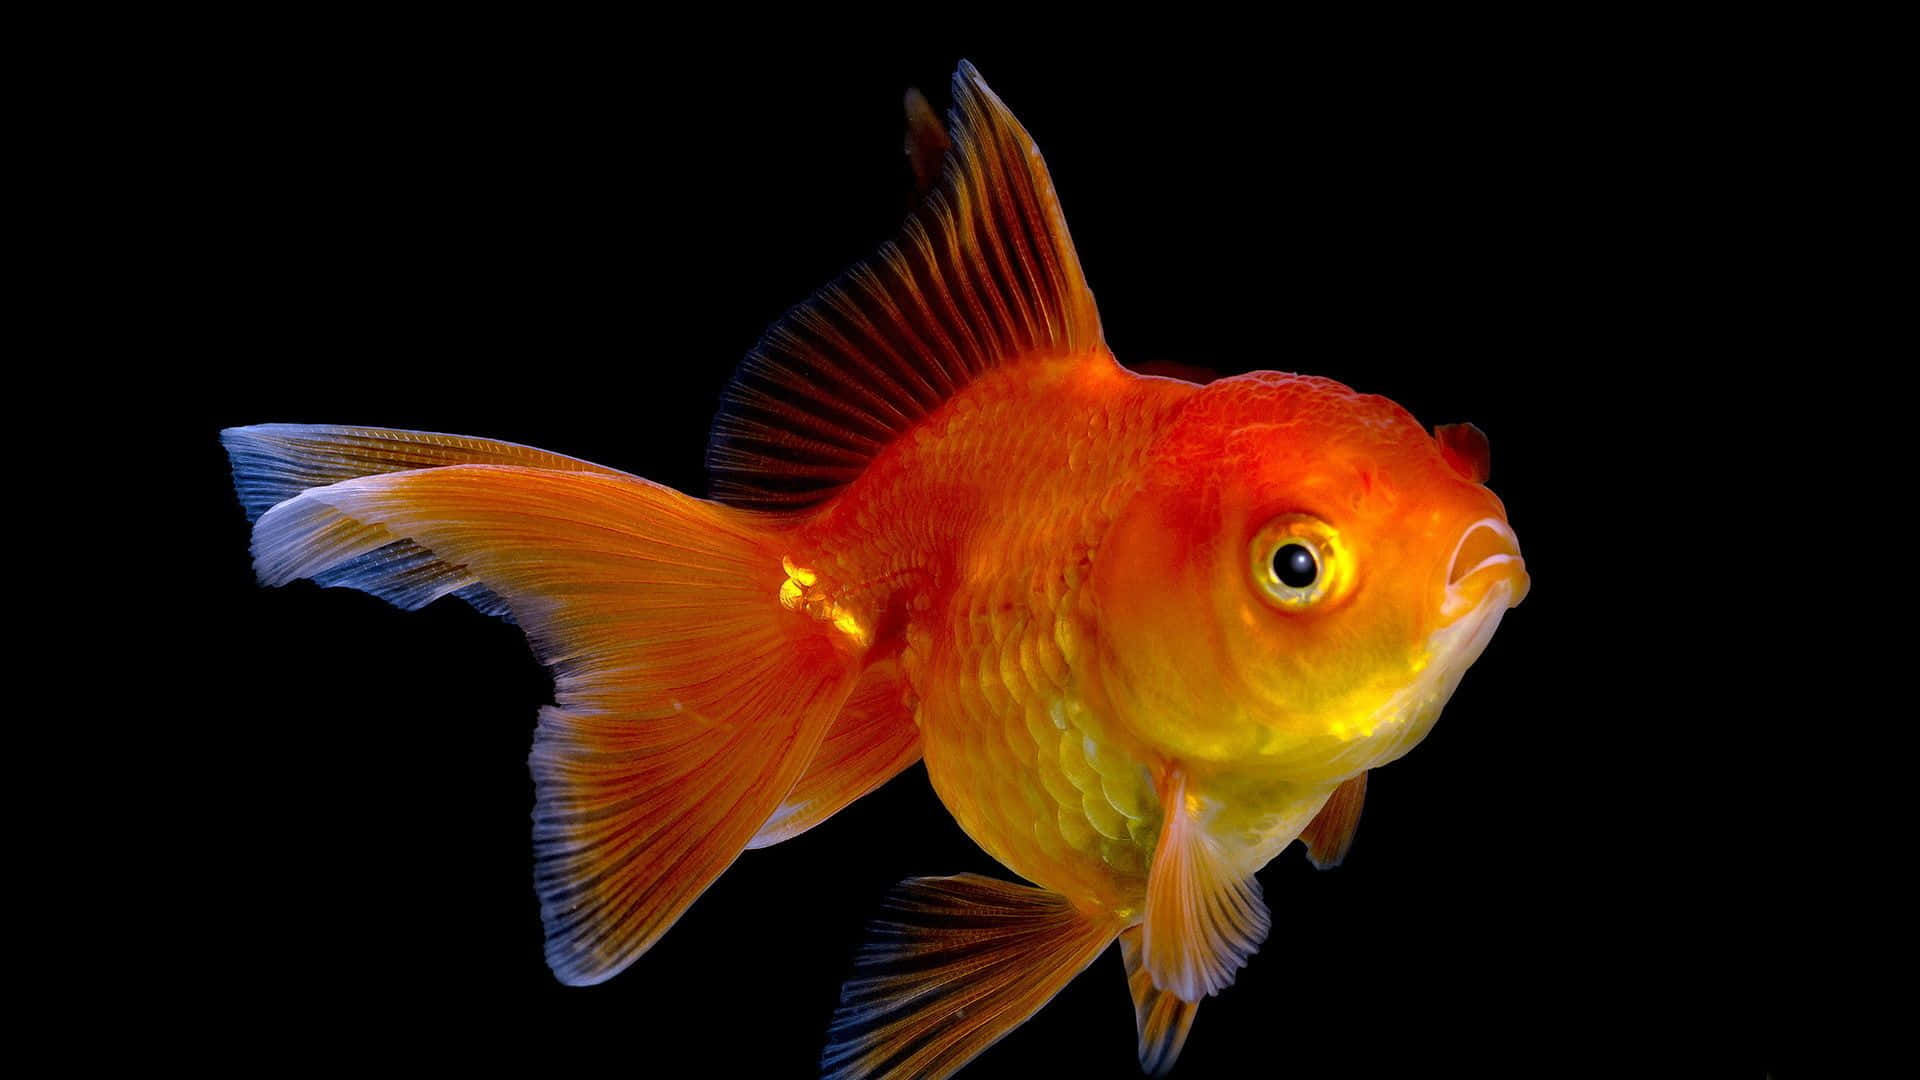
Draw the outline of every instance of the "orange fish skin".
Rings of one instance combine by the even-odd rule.
[[[1102,355],[1010,367],[977,380],[874,462],[866,474],[799,533],[806,555],[835,604],[856,609],[859,625],[879,628],[872,649],[899,651],[932,785],[963,828],[988,852],[1030,881],[1109,910],[1136,906],[1160,818],[1157,797],[1126,735],[1086,708],[1074,678],[1087,639],[1079,604],[1094,551],[1125,498],[1138,486],[1142,463],[1164,421],[1198,388],[1189,383],[1133,376]]]
[[[1387,724],[1364,737],[1329,730],[1403,684],[1435,628],[1454,542],[1474,519],[1503,515],[1496,498],[1449,468],[1432,437],[1395,404],[1319,379],[1261,373],[1202,386],[1128,373],[1103,354],[1011,366],[977,380],[875,460],[866,473],[797,532],[791,562],[813,578],[801,601],[877,655],[902,655],[902,699],[920,729],[929,776],[942,800],[974,841],[1021,876],[1091,907],[1129,917],[1139,913],[1163,814],[1159,794],[1171,769],[1193,776],[1189,797],[1217,805],[1210,827],[1250,874],[1298,835],[1339,782],[1405,751],[1425,724]],[[1344,544],[1388,565],[1361,578],[1336,611],[1276,620],[1246,589],[1245,549],[1252,532],[1279,513],[1301,508],[1341,522]]]

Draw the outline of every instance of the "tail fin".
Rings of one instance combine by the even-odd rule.
[[[547,934],[546,959],[561,982],[586,985],[609,979],[645,952],[748,843],[798,779],[857,677],[857,662],[820,622],[781,607],[783,533],[772,518],[702,502],[638,478],[507,444],[361,429],[259,427],[224,432],[244,502],[278,499],[265,509],[252,505],[255,568],[262,583],[280,584],[304,577],[369,591],[411,607],[449,593],[494,603],[524,629],[537,656],[554,671],[557,704],[541,709],[534,747],[536,884]],[[466,452],[479,462],[454,464]]]
[[[748,847],[761,848],[780,843],[811,829],[921,759],[920,734],[903,699],[904,678],[897,657],[868,663],[805,772],[777,811],[762,826]]]
[[[1030,1017],[1107,948],[1121,930],[1119,916],[1079,911],[1061,894],[968,874],[947,877],[907,879],[889,896],[887,913],[869,929],[873,940],[860,952],[854,977],[845,984],[821,1066],[829,1080],[871,1077],[928,1078],[949,1076]]]
[[[220,435],[233,467],[236,488],[249,522],[257,522],[271,508],[308,490],[363,476],[463,464],[511,465],[559,471],[579,471],[622,476],[627,475],[591,463],[511,443],[426,432],[339,426],[273,424],[229,429]],[[444,595],[455,595],[489,615],[509,616],[504,603],[460,567],[437,559],[412,541],[386,534],[389,542],[306,575],[325,587],[346,587],[366,591],[406,610],[417,609]],[[335,522],[335,542],[352,543],[348,524]],[[367,526],[364,536],[381,535],[375,526]]]

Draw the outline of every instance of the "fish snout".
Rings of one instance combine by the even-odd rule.
[[[1450,620],[1465,614],[1477,607],[1502,582],[1510,585],[1507,607],[1518,605],[1530,588],[1530,580],[1514,533],[1503,519],[1487,517],[1473,522],[1463,533],[1456,544],[1449,565],[1441,611],[1443,617]]]

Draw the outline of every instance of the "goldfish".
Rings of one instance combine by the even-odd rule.
[[[1338,865],[1354,839],[1369,774],[1417,745],[1531,580],[1503,504],[1487,487],[1489,442],[1470,424],[1426,428],[1397,404],[1321,377],[1265,371],[1203,382],[1124,368],[1109,349],[1046,165],[1030,135],[969,63],[960,65],[946,124],[910,95],[908,152],[923,198],[894,239],[782,316],[742,361],[711,429],[706,500],[580,459],[484,438],[366,427],[266,424],[223,431],[259,582],[355,588],[411,610],[450,595],[517,625],[554,680],[553,702],[539,710],[532,748],[534,874],[549,968],[563,984],[600,984],[637,962],[741,854],[804,834],[917,762],[959,827],[1019,882],[973,874],[906,879],[886,898],[828,1030],[821,1071],[829,1077],[948,1076],[1025,1021],[1116,943],[1134,1006],[1140,1065],[1156,1075],[1174,1066],[1204,1000],[1227,989],[1276,926],[1255,873],[1298,840],[1318,867]]]

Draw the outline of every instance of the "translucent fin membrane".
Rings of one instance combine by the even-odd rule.
[[[1142,1070],[1149,1075],[1163,1075],[1171,1069],[1186,1041],[1199,1008],[1199,1003],[1184,1001],[1175,995],[1156,987],[1144,963],[1141,927],[1135,926],[1120,935],[1122,957],[1135,1009],[1139,1059]]]
[[[237,494],[250,522],[257,522],[270,509],[310,489],[364,476],[464,464],[516,465],[558,471],[626,475],[591,463],[515,444],[439,433],[330,425],[270,424],[224,430],[220,436],[232,464]],[[317,545],[307,555],[325,562],[325,569],[301,569],[302,563],[290,564],[283,572],[290,576],[264,582],[276,585],[307,576],[323,587],[343,587],[368,592],[402,609],[416,609],[448,594],[466,601],[485,614],[512,619],[506,603],[460,567],[444,561],[405,538],[397,537],[377,527],[338,520],[338,513],[318,502],[307,503],[300,518],[284,517],[274,527],[288,536],[305,535]],[[337,561],[319,541],[324,536],[327,543],[349,545],[365,553]],[[268,548],[287,542],[269,534],[263,540]],[[256,550],[264,543],[257,531]]]
[[[1107,947],[1120,928],[1116,917],[1082,913],[1059,894],[972,875],[904,880],[889,897],[884,914],[872,926],[834,1018],[821,1068],[828,1080],[850,1080],[855,1077],[946,1078],[1032,1015]]]
[[[1309,861],[1318,869],[1330,869],[1343,861],[1351,847],[1364,801],[1368,775],[1363,772],[1338,786],[1326,803],[1299,837],[1307,847]]]
[[[940,181],[898,236],[775,324],[742,362],[715,418],[708,455],[713,495],[732,504],[765,508],[814,504],[857,477],[884,447],[984,372],[1006,364],[1039,357],[1085,356],[1089,362],[1112,364],[1102,341],[1099,319],[1044,163],[1030,137],[969,63],[955,75],[951,136]]]

